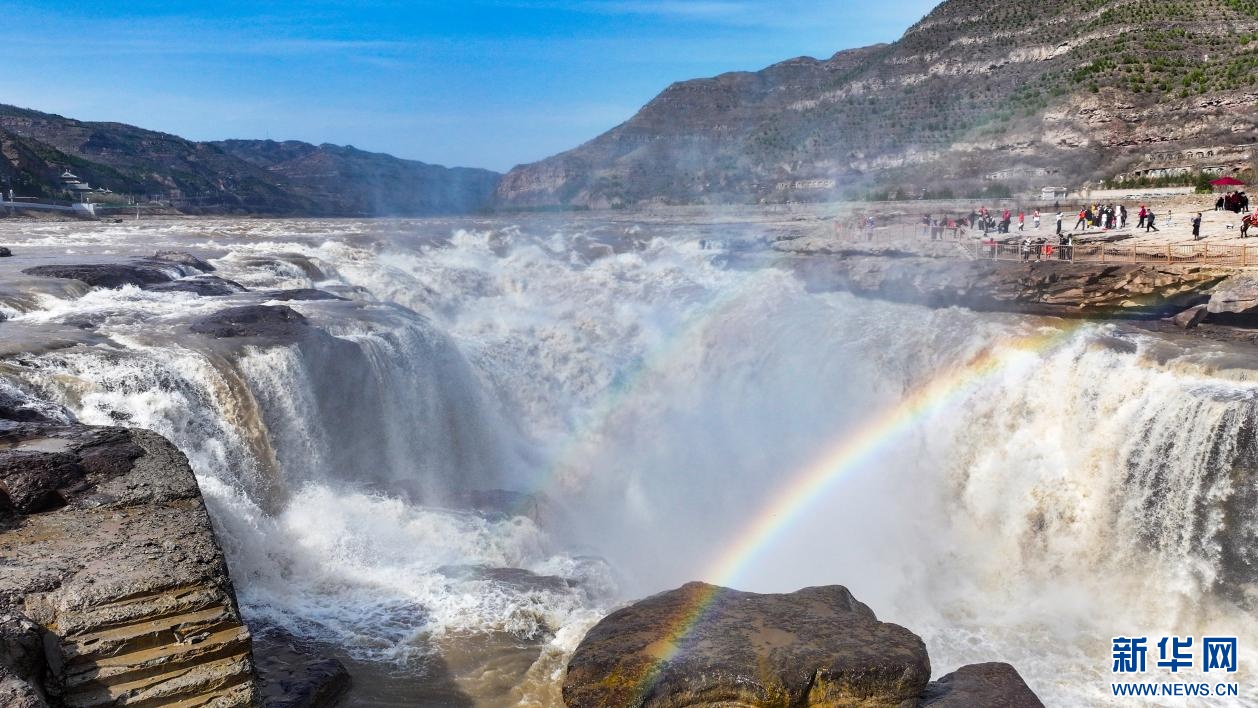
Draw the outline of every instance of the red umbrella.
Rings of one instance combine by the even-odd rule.
[[[1220,187],[1245,186],[1246,183],[1233,177],[1225,177],[1211,182],[1211,186]]]

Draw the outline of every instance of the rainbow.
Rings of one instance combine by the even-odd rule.
[[[997,343],[965,365],[948,371],[913,391],[902,400],[856,430],[846,434],[800,471],[790,476],[791,481],[765,507],[703,575],[713,586],[698,594],[689,608],[678,615],[661,652],[641,678],[632,705],[640,705],[649,695],[666,664],[680,654],[687,638],[705,619],[712,610],[723,588],[735,585],[750,564],[777,541],[805,511],[835,483],[872,459],[916,425],[965,397],[994,376],[1018,366],[1035,366],[1043,354],[1067,340],[1082,323],[1047,332]]]

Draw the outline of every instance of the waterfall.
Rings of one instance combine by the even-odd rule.
[[[28,350],[0,357],[0,397],[22,396],[90,424],[143,426],[169,437],[191,459],[225,547],[247,616],[338,647],[353,661],[385,667],[375,688],[405,698],[407,676],[424,675],[440,658],[460,691],[487,705],[551,704],[564,657],[589,625],[618,602],[699,578],[779,490],[826,449],[914,392],[984,356],[1008,362],[957,387],[944,404],[909,422],[780,524],[780,532],[745,559],[738,582],[746,590],[787,591],[814,584],[845,584],[882,616],[924,633],[939,674],[975,660],[1009,659],[1051,703],[1094,702],[1105,684],[1111,635],[1239,633],[1247,666],[1258,637],[1250,621],[1258,564],[1256,400],[1258,384],[1240,349],[1120,326],[914,307],[809,291],[789,271],[776,268],[731,269],[714,262],[685,225],[622,226],[537,220],[508,222],[229,222],[112,228],[115,249],[171,247],[214,252],[221,275],[256,289],[322,286],[347,300],[287,303],[309,318],[318,335],[289,342],[217,341],[190,335],[187,323],[229,304],[267,301],[259,294],[201,299],[182,294],[52,288],[0,298]],[[101,237],[52,224],[31,230],[32,244],[98,248]],[[616,254],[591,262],[576,245],[591,234],[622,234]],[[1017,347],[1027,337],[1053,341],[1030,352]]]

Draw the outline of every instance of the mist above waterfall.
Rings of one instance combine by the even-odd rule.
[[[256,290],[318,286],[345,299],[286,303],[308,318],[319,334],[296,341],[220,341],[189,334],[189,322],[233,304],[269,302],[260,291],[218,299],[124,289],[109,291],[30,281],[0,292],[5,337],[0,382],[90,424],[149,427],[173,440],[192,462],[224,544],[247,617],[338,647],[362,667],[381,667],[374,700],[439,687],[486,705],[551,704],[564,657],[591,623],[622,601],[705,577],[774,497],[826,451],[921,387],[986,354],[1009,363],[958,387],[947,404],[913,420],[776,523],[774,537],[745,552],[736,581],[744,590],[787,591],[808,585],[843,583],[884,618],[923,631],[939,674],[973,660],[1013,660],[1040,694],[1064,704],[1093,701],[1108,669],[1109,637],[1124,633],[1241,634],[1243,653],[1258,639],[1248,619],[1255,579],[1255,378],[1224,345],[1206,347],[1124,327],[897,305],[811,291],[767,254],[757,267],[735,267],[697,242],[713,235],[710,224],[538,217],[533,219],[382,222],[230,221],[26,226],[14,245],[52,260],[145,254],[167,246],[211,255],[220,275]],[[1021,352],[1015,342],[1047,333],[1053,345]]]

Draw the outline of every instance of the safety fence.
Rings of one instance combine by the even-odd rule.
[[[1258,246],[1205,244],[1125,245],[1118,243],[1098,243],[1067,245],[1052,243],[1026,245],[976,242],[972,246],[975,258],[1008,261],[1057,260],[1071,262],[1130,264],[1168,264],[1191,263],[1239,267],[1258,266]]]

